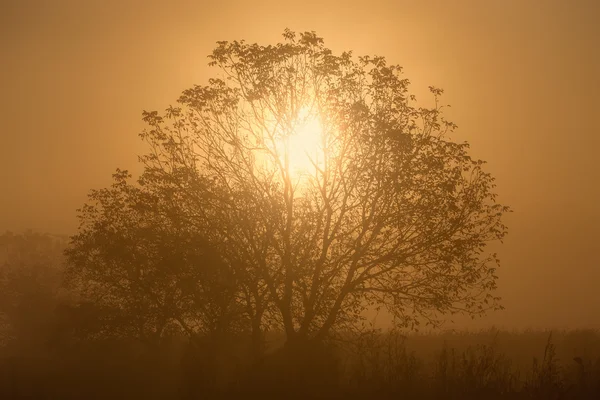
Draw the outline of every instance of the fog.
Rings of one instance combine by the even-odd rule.
[[[515,210],[508,216],[509,236],[497,250],[502,260],[498,293],[507,309],[473,321],[458,319],[459,328],[600,328],[600,298],[597,286],[600,281],[600,259],[597,252],[600,235],[600,170],[595,163],[600,138],[597,119],[600,60],[600,3],[593,1],[409,1],[305,1],[301,3],[224,1],[186,2],[26,1],[3,3],[0,16],[1,63],[0,136],[0,232],[27,230],[73,235],[77,228],[76,209],[82,206],[90,189],[107,186],[116,167],[140,172],[136,157],[145,151],[137,135],[142,128],[141,110],[162,110],[174,103],[181,91],[197,84],[205,84],[210,74],[207,57],[219,40],[276,43],[284,29],[317,32],[333,50],[385,56],[390,63],[401,64],[417,98],[425,98],[429,84],[445,89],[444,101],[453,106],[446,113],[460,127],[451,137],[470,142],[472,154],[488,162],[487,168],[497,179],[499,200]]]

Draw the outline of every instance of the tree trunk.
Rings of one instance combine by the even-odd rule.
[[[283,349],[287,383],[299,393],[317,393],[321,394],[334,388],[338,379],[337,363],[332,351],[332,348],[320,340],[311,339],[306,335],[297,335],[286,342]]]
[[[252,321],[251,344],[251,352],[252,362],[255,364],[259,362],[262,358],[264,354],[264,342],[263,333],[261,329],[260,323],[260,319],[254,318]]]

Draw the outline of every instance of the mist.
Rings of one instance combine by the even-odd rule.
[[[478,331],[492,328],[504,331],[532,329],[538,331],[600,329],[600,298],[597,286],[600,281],[600,258],[597,251],[600,234],[600,170],[595,163],[600,135],[597,120],[600,61],[600,4],[594,1],[430,1],[305,1],[300,4],[268,1],[171,2],[39,1],[27,0],[3,4],[0,16],[0,42],[2,47],[0,116],[3,122],[0,132],[0,234],[46,233],[66,237],[78,234],[77,210],[87,202],[90,190],[110,187],[116,168],[129,171],[135,178],[144,172],[138,157],[147,153],[147,146],[138,134],[148,126],[142,119],[142,110],[162,110],[174,105],[184,90],[207,83],[214,75],[207,58],[219,41],[244,40],[248,43],[275,44],[286,27],[296,32],[315,31],[333,52],[384,56],[389,64],[400,65],[420,106],[434,106],[428,87],[443,88],[444,115],[458,126],[449,135],[450,141],[470,143],[469,155],[486,161],[485,168],[495,179],[498,202],[512,208],[504,217],[509,235],[488,245],[501,259],[495,293],[504,308],[473,319],[470,315],[446,317],[441,329]],[[369,310],[366,318],[383,329],[393,326],[390,312]]]

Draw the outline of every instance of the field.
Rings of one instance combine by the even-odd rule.
[[[369,332],[353,339],[351,343],[331,345],[316,352],[305,351],[291,363],[281,350],[270,350],[261,365],[249,364],[241,351],[243,340],[226,344],[226,350],[217,352],[209,346],[203,350],[193,349],[183,340],[170,339],[152,350],[136,343],[106,341],[48,344],[45,351],[28,352],[26,348],[5,348],[2,353],[1,374],[2,389],[0,398],[114,399],[296,398],[422,399],[600,399],[600,332],[584,330],[574,331],[537,331],[509,332],[492,329],[487,331],[405,335],[376,332]],[[277,343],[280,339],[275,335],[269,339]]]

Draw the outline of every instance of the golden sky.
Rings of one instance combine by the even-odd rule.
[[[206,82],[211,73],[206,58],[218,40],[244,39],[251,42],[274,43],[282,40],[281,34],[286,27],[296,31],[316,31],[334,51],[353,50],[355,54],[385,55],[390,63],[402,65],[418,98],[427,99],[427,85],[444,88],[449,117],[460,126],[453,139],[470,141],[473,155],[488,161],[488,168],[497,178],[500,200],[516,210],[508,219],[510,234],[501,248],[500,292],[507,310],[468,325],[475,327],[494,325],[521,328],[600,326],[600,168],[597,163],[600,141],[598,114],[600,103],[600,2],[595,0],[548,0],[312,1],[231,1],[19,0],[0,4],[0,231],[29,229],[59,233],[72,233],[76,227],[75,209],[81,206],[89,189],[107,186],[116,166],[136,171],[137,156],[145,150],[137,135],[142,128],[141,110],[162,110],[174,103],[183,89]]]

